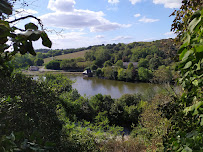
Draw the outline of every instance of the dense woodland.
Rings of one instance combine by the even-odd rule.
[[[31,35],[21,35],[15,33],[16,28],[11,24],[16,21],[5,21],[7,15],[11,15],[13,10],[11,3],[16,1],[1,0],[0,5],[0,74],[0,151],[5,152],[38,152],[42,151],[57,152],[93,152],[128,151],[126,152],[161,151],[199,152],[203,151],[203,102],[202,98],[203,90],[202,84],[203,46],[203,15],[202,2],[197,0],[184,0],[180,9],[171,14],[176,16],[171,29],[178,33],[177,41],[181,44],[177,51],[172,39],[166,40],[161,40],[147,43],[143,42],[137,42],[130,44],[122,44],[104,45],[87,48],[91,50],[85,56],[85,60],[91,63],[92,67],[88,67],[95,71],[97,75],[107,77],[104,72],[118,67],[117,79],[123,78],[126,82],[129,77],[135,79],[138,71],[138,79],[144,81],[150,81],[139,76],[139,71],[146,71],[160,81],[159,74],[168,68],[171,72],[171,67],[179,74],[176,80],[183,89],[183,94],[176,94],[173,89],[163,90],[157,93],[153,93],[153,90],[147,90],[145,94],[141,95],[137,94],[127,94],[118,99],[113,99],[109,96],[99,94],[89,98],[81,96],[77,90],[72,89],[72,81],[62,75],[45,74],[46,80],[42,75],[38,80],[34,80],[18,71],[16,69],[28,66],[30,63],[38,65],[43,63],[38,58],[32,59],[31,55],[37,56],[46,52],[35,53],[32,42],[41,38],[44,46],[51,48],[52,43],[49,39],[45,31],[39,31],[38,26],[33,23],[29,23],[25,25],[25,30],[29,29],[33,30]],[[138,62],[138,70],[130,63],[126,70],[123,66],[124,61]],[[173,67],[171,58],[178,59],[177,65]],[[10,52],[6,51],[9,47],[13,47],[14,51]],[[130,77],[131,71],[135,71],[135,77]],[[18,58],[23,58],[24,62],[18,63]],[[6,43],[10,40],[14,43],[10,46]],[[31,62],[23,66],[27,61],[29,58]],[[119,73],[125,75],[119,77]],[[169,82],[164,80],[162,83]],[[40,20],[37,20],[40,26]]]

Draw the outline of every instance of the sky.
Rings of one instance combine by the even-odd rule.
[[[63,49],[85,47],[95,45],[119,43],[127,43],[143,41],[150,41],[169,38],[174,38],[175,34],[170,30],[174,17],[169,17],[174,10],[180,8],[182,0],[27,0],[28,6],[22,8],[22,5],[16,5],[15,8],[19,13],[13,15],[17,18],[24,15],[31,14],[41,19],[44,26],[44,29],[47,33],[53,44],[51,49]],[[37,22],[33,19],[23,21],[16,23],[20,27],[29,22]],[[34,43],[34,48],[38,49],[43,47],[40,41]]]

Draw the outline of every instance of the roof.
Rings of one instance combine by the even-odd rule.
[[[138,62],[127,62],[123,62],[123,66],[126,68],[128,68],[128,65],[131,63],[133,64],[134,68],[138,68]]]

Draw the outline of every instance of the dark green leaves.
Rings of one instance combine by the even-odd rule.
[[[38,26],[37,26],[33,23],[29,23],[25,25],[25,30],[29,29],[38,30]]]
[[[42,44],[47,47],[51,48],[52,44],[52,43],[45,32],[42,32],[41,35],[42,40]]]
[[[10,3],[6,0],[1,0],[0,5],[0,13],[4,13],[8,15],[11,15],[12,13],[12,7]]]

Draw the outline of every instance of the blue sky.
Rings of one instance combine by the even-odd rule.
[[[138,41],[149,41],[172,37],[172,38],[176,36],[170,31],[170,27],[174,18],[169,16],[173,11],[181,6],[181,0],[36,0],[34,1],[30,0],[29,6],[24,8],[21,15],[25,15],[26,13],[34,15],[41,19],[48,34],[53,43],[53,49],[60,49],[84,47],[100,44],[127,43]],[[43,48],[39,41],[33,45],[37,48]],[[22,11],[21,7],[16,6],[15,9]],[[19,27],[26,23],[24,22],[18,23]],[[31,22],[35,22],[32,18]]]

